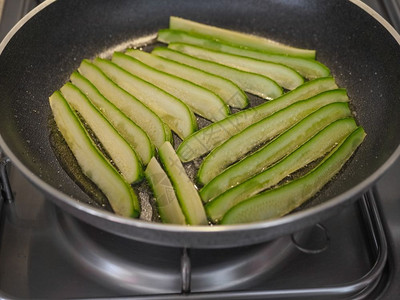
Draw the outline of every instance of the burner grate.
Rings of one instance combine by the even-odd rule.
[[[387,261],[388,249],[384,230],[383,229],[373,192],[369,191],[358,201],[363,223],[373,258],[373,262],[370,269],[364,275],[353,281],[313,288],[301,288],[288,286],[282,289],[245,288],[236,290],[236,286],[226,290],[221,291],[217,291],[213,288],[209,290],[205,288],[192,290],[194,274],[192,266],[199,262],[198,260],[193,260],[193,254],[197,251],[206,251],[197,249],[176,249],[180,253],[180,266],[177,267],[176,273],[180,282],[180,292],[176,292],[166,293],[162,292],[153,294],[148,290],[143,294],[130,296],[130,299],[241,299],[271,299],[292,297],[309,299],[314,297],[319,299],[326,298],[339,298],[350,297],[356,299],[362,299],[373,293],[384,273],[384,269]],[[0,164],[2,177],[3,187],[7,185],[8,180],[3,180],[6,173],[7,160],[3,159],[2,163]],[[74,226],[80,222],[71,217],[67,217],[59,211],[56,215]],[[13,201],[4,202],[6,208],[13,205]],[[94,234],[89,230],[89,235],[79,240],[87,241],[90,234]],[[70,244],[71,240],[63,241],[64,246]],[[96,262],[102,264],[101,260],[95,257]],[[309,254],[307,249],[302,249],[309,255],[315,255],[310,253]],[[76,237],[75,231],[69,236]],[[292,246],[302,250],[292,242]],[[2,217],[5,218],[7,214],[2,212]],[[81,250],[86,248],[86,244],[79,249]],[[108,271],[112,272],[113,268],[111,266]],[[119,299],[118,295],[111,298]],[[288,238],[289,241],[294,241],[293,236],[292,239]],[[263,258],[269,260],[268,255]],[[88,272],[93,276],[94,272]],[[4,219],[0,222],[4,224]],[[109,264],[106,259],[105,264]],[[4,230],[0,233],[5,234]],[[125,294],[130,295],[129,291]],[[321,225],[320,228],[326,228]],[[108,236],[102,236],[103,239]],[[84,264],[80,263],[83,268]]]
[[[387,260],[388,251],[385,234],[383,228],[375,201],[375,198],[372,192],[367,192],[360,201],[360,206],[364,217],[365,223],[368,229],[372,243],[372,248],[376,255],[376,260],[372,268],[362,277],[352,282],[341,285],[321,288],[301,289],[265,290],[249,291],[210,292],[194,293],[189,293],[187,289],[190,285],[188,270],[189,270],[190,260],[185,248],[182,254],[182,271],[183,277],[181,294],[154,295],[135,297],[130,299],[150,299],[154,300],[185,299],[271,299],[295,297],[296,299],[303,298],[317,297],[318,299],[327,298],[331,299],[349,297],[353,299],[364,299],[374,291],[380,280]]]
[[[386,240],[377,208],[374,192],[368,192],[358,202],[362,216],[363,224],[371,253],[371,266],[367,272],[356,280],[333,285],[329,284],[323,288],[300,288],[296,285],[284,287],[280,286],[276,289],[271,288],[271,283],[268,288],[259,287],[251,289],[243,289],[235,291],[219,291],[199,292],[194,289],[192,279],[194,252],[190,249],[181,249],[180,267],[176,271],[180,278],[181,292],[171,293],[138,295],[111,293],[102,294],[103,290],[96,286],[98,294],[78,290],[74,292],[61,289],[64,294],[53,294],[40,289],[44,286],[34,287],[19,287],[17,277],[13,277],[14,270],[6,274],[2,268],[6,259],[4,254],[11,253],[16,249],[9,248],[5,252],[4,248],[10,236],[21,231],[9,231],[8,219],[13,217],[10,212],[18,205],[19,198],[17,189],[16,201],[12,202],[14,194],[8,189],[7,160],[2,160],[0,165],[1,175],[0,216],[0,298],[58,298],[65,297],[72,298],[91,299],[95,297],[120,299],[128,297],[133,299],[249,299],[289,298],[293,297],[309,299],[314,298],[350,298],[354,299],[369,298],[377,298],[370,295],[377,295],[383,290],[378,287],[387,283],[384,278],[390,275],[391,267],[386,263],[388,252]],[[37,4],[41,0],[13,0],[5,2],[2,21],[0,25],[0,40],[17,20]],[[365,0],[366,4],[375,3],[386,14],[388,19],[396,30],[400,31],[400,3],[396,0]],[[40,235],[51,236],[43,225],[48,225],[47,221],[40,220]],[[19,238],[26,235],[38,244],[37,237],[25,231]],[[5,274],[10,277],[8,282],[15,281],[12,285],[5,284]],[[18,15],[9,13],[12,7],[17,9]],[[33,290],[19,294],[15,292],[29,289]],[[80,282],[81,285],[89,286],[93,283]],[[45,204],[46,213],[50,204]],[[35,259],[34,253],[29,259]],[[55,256],[49,254],[50,259]],[[333,233],[329,227],[328,232]],[[51,242],[43,238],[43,241]],[[18,251],[14,255],[19,256]],[[44,262],[39,260],[38,264]],[[8,20],[9,24],[5,24]]]

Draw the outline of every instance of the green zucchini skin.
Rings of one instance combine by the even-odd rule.
[[[280,63],[294,69],[306,78],[310,80],[322,77],[330,76],[330,70],[323,64],[313,59],[295,57],[279,54],[272,54],[264,51],[247,49],[227,44],[220,41],[216,41],[201,35],[191,33],[191,34],[183,31],[167,29],[162,29],[158,31],[157,40],[164,43],[183,43],[197,46],[212,50],[248,57],[276,63]]]
[[[245,110],[234,114],[223,120],[207,126],[192,134],[181,143],[177,150],[178,155],[183,162],[187,162],[204,155],[223,143],[231,137],[243,130],[252,124],[284,108],[289,105],[316,95],[325,91],[337,89],[337,85],[332,77],[327,77],[314,80],[306,83],[294,90],[285,94],[277,99],[262,104],[256,107]]]
[[[164,47],[156,47],[152,52],[152,54],[166,58],[194,68],[220,76],[228,79],[235,83],[242,89],[247,92],[268,100],[270,99],[274,99],[282,95],[283,91],[281,87],[276,82],[265,76],[240,70],[221,64],[198,58]]]
[[[335,102],[349,102],[346,90],[342,89],[328,91],[308,99],[297,102],[253,124],[232,137],[212,151],[203,161],[198,172],[197,177],[198,182],[204,185],[206,184],[230,165],[243,157],[253,149],[284,131],[318,109],[328,104]]]
[[[140,213],[140,205],[137,197],[130,185],[126,182],[95,146],[78,118],[60,92],[56,90],[49,98],[50,106],[52,110],[57,126],[75,157],[84,174],[99,187],[108,199],[112,208],[116,214],[126,217],[138,217]]]
[[[275,189],[269,190],[240,203],[236,205],[227,212],[222,219],[221,224],[232,224],[256,222],[277,218],[287,214],[315,195],[318,191],[336,175],[358,147],[364,139],[366,134],[362,127],[358,127],[353,133],[349,135],[341,145],[332,150],[330,154],[314,169],[302,177]]]
[[[152,67],[131,56],[127,55],[123,53],[115,52],[111,60],[122,68],[159,88],[173,96],[184,104],[188,106],[187,110],[189,110],[191,114],[195,129],[197,129],[197,124],[193,112],[211,121],[217,121],[226,118],[230,113],[229,108],[218,95],[186,79],[181,78],[159,70]]]
[[[234,45],[247,48],[261,50],[269,52],[308,58],[315,58],[316,52],[315,50],[311,50],[292,47],[287,45],[281,44],[266,38],[238,32],[231,30],[216,27],[196,22],[173,16],[170,16],[170,24],[169,28],[173,30],[178,30],[204,35],[210,37],[211,39],[218,40]]]
[[[288,90],[292,90],[304,83],[304,79],[298,72],[291,68],[282,64],[275,63],[228,53],[208,49],[192,45],[181,43],[169,43],[168,48],[199,58],[214,62],[237,69],[265,76],[271,79],[284,88]]]
[[[158,115],[163,122],[169,126],[179,137],[183,139],[197,129],[197,124],[196,119],[193,113],[185,103],[165,91],[122,68],[118,65],[106,59],[96,58],[93,63],[97,66],[112,80],[123,89],[140,101]],[[134,59],[130,57],[125,55],[128,59]]]
[[[100,112],[80,90],[71,83],[67,82],[61,89],[63,96],[70,106],[77,111],[88,125],[108,154],[127,182],[134,183],[143,179],[143,172],[141,163],[135,151]]]
[[[120,134],[135,150],[139,156],[143,165],[147,165],[151,158],[155,152],[154,146],[151,142],[147,134],[136,124],[123,113],[113,104],[109,101],[84,77],[77,72],[74,72],[70,77],[71,82],[83,92],[88,98],[116,129]]]
[[[237,204],[247,199],[268,188],[277,184],[287,176],[326,154],[330,151],[338,144],[355,130],[357,126],[353,118],[341,119],[332,123],[318,133],[307,142],[291,154],[280,161],[276,164],[246,181],[228,190],[214,199],[206,205],[206,210],[207,214],[212,221],[216,222],[221,219],[228,210]]]
[[[220,76],[215,75],[165,58],[139,50],[128,49],[125,53],[152,67],[169,74],[183,78],[208,89],[216,94],[229,106],[237,108],[245,108],[248,104],[248,99],[245,93],[233,82]]]
[[[145,171],[145,175],[148,182],[154,194],[159,214],[163,223],[186,225],[185,215],[183,214],[178,201],[176,197],[174,189],[167,175],[158,162],[154,156],[150,161]]]
[[[80,74],[86,78],[98,89],[100,93],[137,124],[147,133],[153,144],[157,147],[161,146],[165,141],[169,141],[173,138],[170,130],[154,112],[137,99],[117,85],[109,78],[96,66],[87,60],[83,60],[78,70]]]
[[[174,188],[183,213],[185,214],[186,220],[189,225],[207,225],[208,223],[204,208],[200,197],[193,183],[188,177],[182,164],[175,152],[175,151],[169,142],[165,142],[159,149],[159,157],[162,164]]]
[[[344,118],[351,116],[351,112],[347,103],[339,102],[326,105],[308,116],[294,126],[260,149],[229,167],[224,171],[213,179],[200,190],[200,194],[203,202],[207,202],[220,194],[233,187],[240,184],[284,157],[289,154],[332,122]]]

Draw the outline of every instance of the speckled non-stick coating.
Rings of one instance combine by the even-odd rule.
[[[306,205],[309,210],[333,197],[340,195],[369,178],[389,159],[400,143],[400,46],[389,32],[370,15],[349,1],[284,0],[202,0],[168,1],[164,0],[140,1],[123,0],[111,1],[89,0],[67,1],[59,0],[45,8],[27,22],[13,37],[0,56],[0,133],[7,147],[19,161],[37,177],[62,192],[84,201],[90,200],[71,180],[59,165],[49,143],[48,119],[50,114],[48,97],[65,83],[83,58],[90,58],[125,43],[149,35],[155,34],[158,29],[167,27],[169,15],[174,15],[214,25],[259,35],[298,47],[317,49],[317,59],[329,67],[339,86],[347,89],[358,121],[367,131],[366,140],[342,173],[313,200]],[[264,238],[254,237],[253,241],[259,241],[293,230],[303,223],[298,221],[284,230],[273,226],[277,233],[263,234]],[[121,231],[121,235],[147,240],[128,228],[136,225],[129,224]],[[175,242],[179,244],[207,246],[207,242],[195,242],[203,238],[199,236],[194,242]],[[70,207],[69,212],[84,215],[79,209]],[[69,201],[55,201],[65,208],[69,206]],[[120,231],[117,223],[110,231]],[[189,237],[187,233],[182,235],[182,240]]]

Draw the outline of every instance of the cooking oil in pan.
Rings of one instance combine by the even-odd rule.
[[[70,150],[61,133],[58,129],[54,119],[50,117],[48,122],[48,126],[50,133],[49,138],[51,146],[55,155],[61,166],[71,179],[92,199],[99,205],[105,209],[111,211],[111,208],[108,201],[106,197],[100,190],[89,178],[84,175],[75,158],[71,150]]]

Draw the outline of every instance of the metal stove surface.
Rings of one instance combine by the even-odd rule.
[[[318,298],[352,298],[356,293],[366,297],[377,284],[376,293],[389,293],[389,289],[394,288],[393,292],[398,293],[398,286],[390,287],[389,277],[399,278],[392,266],[385,266],[382,255],[386,253],[384,242],[377,241],[377,249],[374,240],[381,237],[370,234],[366,218],[359,202],[350,206],[335,217],[304,231],[269,243],[240,248],[213,250],[190,249],[191,269],[191,294],[182,293],[181,267],[182,249],[148,245],[118,237],[101,231],[64,214],[43,198],[39,192],[26,181],[18,170],[13,167],[9,173],[16,200],[4,206],[2,214],[0,249],[0,295],[6,298],[77,298],[130,297],[141,300],[143,295],[151,295],[152,299],[173,299],[181,297],[204,299],[232,299],[236,290],[252,299],[276,298],[289,295],[310,299],[313,294]],[[254,297],[260,292],[263,297]],[[373,265],[378,265],[379,271]]]
[[[301,297],[308,299],[398,299],[400,294],[400,192],[397,185],[400,180],[400,161],[398,161],[365,198],[349,206],[338,215],[305,231],[277,240],[272,243],[240,248],[215,250],[179,249],[146,245],[114,236],[91,227],[65,215],[44,198],[42,194],[29,184],[17,169],[11,167],[8,173],[14,195],[14,203],[5,203],[1,212],[0,235],[0,298],[105,298],[168,299],[184,298],[191,299],[255,299]],[[0,31],[3,36],[15,22],[40,1],[26,0],[5,0]],[[392,0],[386,1],[366,0],[365,2],[396,25],[400,11],[398,2]],[[191,270],[191,282],[187,282],[187,269]],[[380,231],[380,218],[385,232]]]

